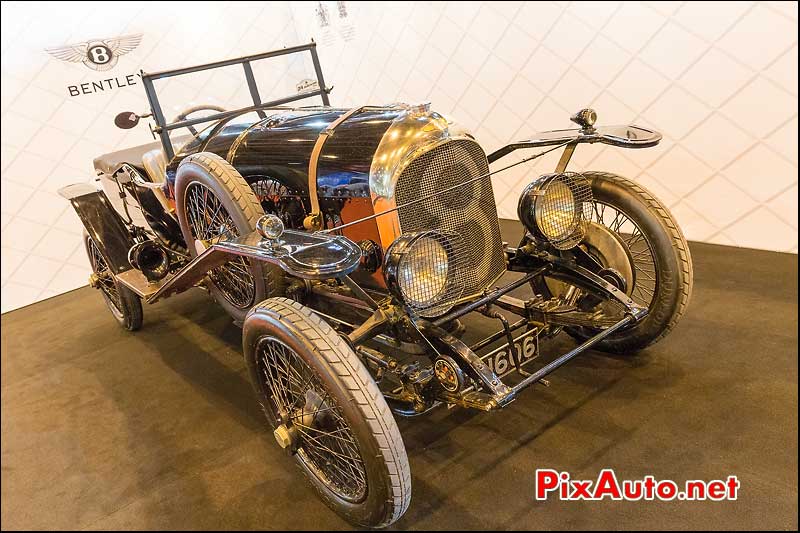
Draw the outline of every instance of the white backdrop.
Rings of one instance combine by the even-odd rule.
[[[257,2],[169,3],[2,3],[2,308],[4,312],[85,284],[88,268],[79,239],[80,223],[55,191],[66,183],[92,178],[91,159],[100,153],[151,140],[145,125],[126,133],[113,127],[113,115],[122,110],[146,110],[141,84],[72,97],[67,86],[148,71],[177,67],[316,40],[334,105],[430,100],[434,107],[472,128],[487,151],[540,130],[569,127],[568,116],[581,107],[595,106],[601,123],[636,123],[663,131],[665,140],[655,149],[633,151],[597,146],[578,148],[573,166],[613,171],[638,180],[666,201],[690,239],[797,253],[797,4],[793,2],[395,2]],[[44,48],[134,33],[143,33],[141,44],[105,73],[50,57]],[[168,116],[187,103],[240,101],[247,94],[235,72],[163,86]],[[494,181],[500,216],[515,217],[517,193],[532,178],[555,167],[555,155],[530,167],[501,174]],[[284,95],[310,73],[308,64],[284,63],[257,74],[272,82],[265,92]]]

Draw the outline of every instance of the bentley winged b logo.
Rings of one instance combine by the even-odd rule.
[[[119,57],[135,49],[140,43],[142,39],[142,34],[133,34],[107,39],[93,39],[80,43],[44,49],[55,58],[68,62],[82,63],[89,68],[98,71],[107,71],[115,66]]]

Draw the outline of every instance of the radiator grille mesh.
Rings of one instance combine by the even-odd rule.
[[[398,216],[403,233],[431,230],[458,235],[463,246],[461,261],[469,266],[463,270],[464,284],[463,296],[471,296],[484,290],[506,269],[494,196],[490,176],[399,210]],[[478,144],[469,140],[456,140],[440,145],[414,160],[400,175],[395,189],[396,203],[400,205],[437,192],[489,172],[486,155]]]

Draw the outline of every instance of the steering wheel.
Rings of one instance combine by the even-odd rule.
[[[223,107],[211,104],[202,104],[185,109],[171,121],[174,122],[178,122],[186,119],[191,114],[199,111],[208,110],[222,112],[227,111]],[[193,125],[187,126],[187,128],[194,136],[198,136],[198,132]]]

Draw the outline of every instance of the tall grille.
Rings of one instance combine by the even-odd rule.
[[[490,176],[400,209],[398,213],[402,233],[430,230],[458,234],[463,249],[457,252],[464,255],[458,259],[468,266],[462,270],[464,287],[463,296],[470,296],[482,291],[505,271],[505,263],[499,225]],[[395,187],[396,203],[400,205],[424,197],[487,173],[489,169],[486,155],[478,144],[469,140],[448,141],[414,160],[401,174]]]

